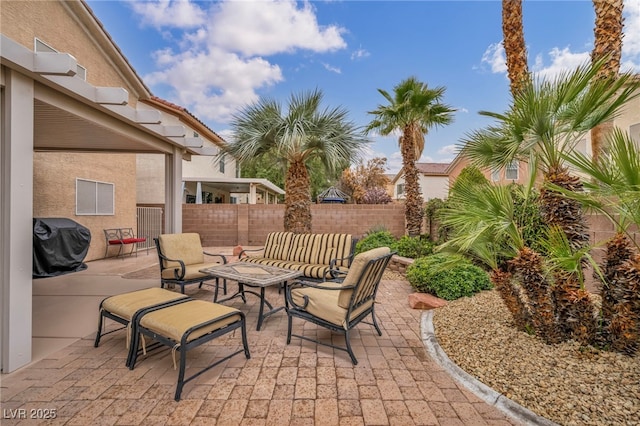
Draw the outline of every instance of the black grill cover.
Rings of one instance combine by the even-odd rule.
[[[83,261],[87,254],[91,239],[91,235],[89,229],[70,219],[64,218],[33,218],[33,278],[51,277],[84,270],[88,267]]]

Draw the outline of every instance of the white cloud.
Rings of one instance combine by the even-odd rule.
[[[169,26],[179,28],[194,28],[204,24],[206,20],[206,13],[196,5],[187,0],[160,0],[153,2],[141,2],[135,1],[131,2],[131,6],[135,12],[143,17],[143,24],[149,25],[159,29],[160,27]]]
[[[545,65],[542,56],[538,55],[535,59],[533,66],[530,66],[532,72],[537,76],[547,79],[552,79],[563,73],[573,70],[582,65],[588,64],[590,61],[590,52],[581,52],[575,53],[570,51],[569,46],[562,49],[555,47],[548,53],[551,59],[551,65]]]
[[[640,0],[624,0],[623,14],[624,18],[621,71],[640,72]],[[568,46],[563,48],[553,47],[548,53],[551,63],[547,64],[546,59],[542,54],[536,55],[533,64],[529,64],[530,70],[540,77],[551,79],[563,72],[567,72],[587,63],[591,60],[590,51],[578,52],[572,52]],[[489,45],[482,56],[481,63],[490,67],[492,73],[507,73],[505,52],[502,42]]]
[[[492,73],[505,73],[507,72],[505,51],[502,43],[494,43],[489,46],[482,55],[481,62],[484,65],[488,65]]]
[[[331,72],[333,72],[337,74],[341,74],[342,73],[340,68],[331,66],[331,65],[326,63],[322,63],[323,67],[327,70]]]
[[[400,170],[401,169],[403,164],[402,161],[402,156],[400,151],[395,151],[388,157],[387,158],[387,163],[389,167],[389,173],[393,173],[397,174]]]
[[[357,60],[365,58],[370,56],[370,52],[364,49],[360,48],[351,53],[351,60]]]
[[[640,73],[640,1],[636,0],[626,0],[624,3],[623,16],[624,14],[624,32],[625,34],[623,39],[621,71],[631,71]]]
[[[190,50],[175,54],[168,50],[156,52],[156,62],[162,69],[144,77],[148,85],[166,84],[172,88],[174,93],[172,100],[181,105],[186,106],[199,118],[220,121],[228,121],[236,110],[246,104],[256,101],[258,97],[255,91],[258,88],[275,84],[283,79],[280,68],[260,58],[244,59],[235,54],[216,49],[206,51]]]
[[[458,145],[453,144],[442,147],[436,152],[441,155],[453,155],[453,156],[457,155],[459,149]]]
[[[142,22],[158,29],[168,41],[180,35],[181,39],[177,43],[178,53],[169,47],[156,51],[154,57],[158,70],[143,77],[149,86],[166,85],[171,88],[171,101],[186,107],[200,118],[220,122],[227,122],[233,113],[247,104],[258,100],[257,90],[285,80],[281,68],[267,59],[266,55],[291,52],[301,49],[323,52],[346,48],[346,43],[341,36],[343,29],[336,26],[322,26],[318,23],[313,6],[308,1],[299,6],[295,1],[283,0],[250,2],[229,0],[216,3],[195,3],[188,0],[161,0],[154,2],[131,2],[132,9],[140,15]],[[324,64],[329,71],[340,73],[340,69]],[[190,30],[183,33],[173,33],[167,29]],[[201,8],[202,4],[210,6],[208,10]]]
[[[276,0],[271,2],[259,1],[225,1],[215,6],[210,25],[210,35],[212,42],[225,49],[242,53],[244,55],[268,55],[285,52],[292,52],[298,49],[306,49],[316,52],[326,52],[346,48],[346,44],[341,35],[345,30],[334,25],[322,26],[317,22],[314,9],[310,2],[303,3],[302,7],[298,9],[297,2],[288,0]]]

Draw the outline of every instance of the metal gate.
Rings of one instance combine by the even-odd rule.
[[[155,247],[153,239],[158,237],[162,233],[163,215],[163,209],[156,207],[137,207],[137,227],[138,235],[146,237],[146,242],[137,245],[139,249],[146,249]]]

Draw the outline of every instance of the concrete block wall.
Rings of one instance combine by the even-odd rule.
[[[203,246],[236,246],[238,239],[238,207],[241,205],[227,204],[183,204],[183,233],[195,232],[200,234]]]
[[[283,231],[284,205],[244,204],[183,204],[183,232],[195,232],[199,233],[205,246],[263,245],[266,239],[268,232]],[[313,204],[311,208],[312,216],[312,233],[350,233],[359,239],[373,228],[383,227],[397,237],[404,235],[404,208],[402,204],[380,205],[321,205]]]

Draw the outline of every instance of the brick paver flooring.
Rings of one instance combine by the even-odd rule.
[[[125,330],[104,336],[99,347],[93,348],[94,335],[90,335],[34,364],[1,377],[2,426],[45,423],[39,418],[55,413],[55,419],[45,422],[49,424],[85,425],[440,425],[508,425],[517,424],[495,408],[482,401],[455,381],[428,356],[420,337],[420,311],[409,309],[407,300],[411,287],[405,281],[383,281],[378,293],[377,316],[383,335],[379,337],[372,326],[361,323],[352,335],[352,345],[359,363],[353,367],[346,352],[294,338],[290,345],[286,344],[287,314],[283,311],[268,318],[260,331],[256,331],[258,299],[250,294],[246,305],[238,298],[226,303],[246,312],[251,360],[239,354],[185,385],[180,402],[173,399],[177,377],[170,351],[162,350],[140,358],[133,371],[125,368]],[[241,346],[237,330],[188,352],[188,375]],[[315,325],[294,319],[295,332],[340,342],[343,338]],[[187,288],[187,294],[211,301],[211,288]],[[268,288],[267,295],[274,305],[282,305],[283,296],[274,288]],[[117,325],[109,321],[109,328]]]

